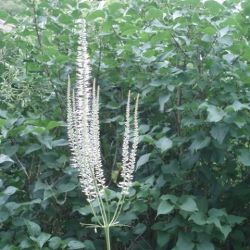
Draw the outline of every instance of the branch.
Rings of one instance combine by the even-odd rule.
[[[66,120],[66,118],[64,114],[65,112],[64,113],[65,108],[61,99],[60,98],[59,94],[54,83],[53,82],[49,69],[48,65],[44,64],[44,71],[49,80],[49,81],[56,96],[57,101],[61,110],[61,118],[62,120]],[[36,0],[33,0],[32,3],[32,7],[34,19],[34,23],[36,34],[37,39],[40,51],[42,55],[44,55],[43,46],[41,36],[39,32],[38,22],[37,22],[36,5],[35,7]]]

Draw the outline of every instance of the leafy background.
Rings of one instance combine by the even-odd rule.
[[[1,133],[0,138],[0,248],[4,250],[29,249],[103,249],[103,234],[81,226],[80,222],[89,223],[92,218],[88,205],[79,187],[76,171],[69,166],[65,116],[65,99],[68,74],[75,81],[75,63],[77,40],[77,20],[83,16],[87,21],[89,52],[93,70],[92,74],[101,88],[101,122],[103,163],[111,188],[115,190],[120,171],[121,149],[126,96],[129,89],[135,94],[140,92],[140,144],[134,185],[127,200],[120,221],[131,226],[112,230],[112,249],[155,250],[167,249],[178,250],[249,249],[250,221],[250,153],[249,148],[250,116],[249,67],[250,1],[226,0],[223,5],[211,0],[204,2],[197,0],[133,0],[92,2],[71,0],[25,1],[6,1],[0,3],[0,77],[1,99],[0,122]],[[110,198],[115,202],[115,193],[110,191]]]

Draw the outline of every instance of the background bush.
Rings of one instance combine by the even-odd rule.
[[[74,83],[77,39],[77,20],[83,16],[87,19],[89,50],[93,70],[92,74],[101,88],[101,124],[103,161],[106,173],[112,187],[119,177],[124,114],[127,92],[140,93],[140,143],[135,181],[120,221],[131,226],[112,230],[113,249],[147,250],[173,249],[178,250],[249,249],[250,222],[249,218],[250,204],[250,153],[249,149],[250,121],[249,63],[250,57],[249,41],[250,31],[249,27],[250,1],[228,0],[223,5],[211,0],[202,3],[198,0],[137,0],[97,2],[79,2],[75,0],[57,0],[27,1],[9,1],[1,4],[0,18],[3,24],[0,33],[0,96],[1,100],[0,121],[1,134],[0,177],[0,248],[4,250],[25,249],[103,249],[103,236],[82,226],[78,222],[91,222],[91,213],[79,186],[76,171],[70,167],[65,124],[65,97],[68,74]],[[11,27],[7,32],[5,26]]]

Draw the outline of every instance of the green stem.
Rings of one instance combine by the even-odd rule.
[[[111,250],[110,234],[110,229],[109,225],[106,225],[104,228],[105,237],[107,250]]]
[[[119,216],[122,208],[123,206],[124,201],[125,197],[123,194],[119,199],[115,212],[112,219],[110,223],[111,224],[115,223]]]

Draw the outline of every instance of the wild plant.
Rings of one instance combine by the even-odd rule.
[[[138,123],[138,101],[139,97],[137,96],[135,105],[133,123],[133,131],[131,131],[130,120],[130,101],[131,97],[129,91],[128,96],[126,109],[125,128],[122,150],[122,161],[121,180],[118,184],[120,190],[117,196],[118,200],[116,204],[116,208],[111,212],[109,199],[107,195],[107,190],[106,181],[103,169],[101,152],[99,114],[99,87],[96,87],[95,83],[91,84],[90,79],[91,70],[87,51],[86,28],[85,22],[83,22],[79,36],[76,65],[77,69],[77,77],[75,89],[72,92],[69,80],[67,95],[67,123],[69,143],[72,154],[72,166],[78,169],[80,185],[82,190],[86,196],[95,220],[95,224],[83,224],[95,229],[102,228],[104,232],[107,250],[111,250],[110,227],[122,226],[119,222],[119,218],[124,204],[125,198],[128,194],[132,183],[135,166],[137,148],[139,140]]]

